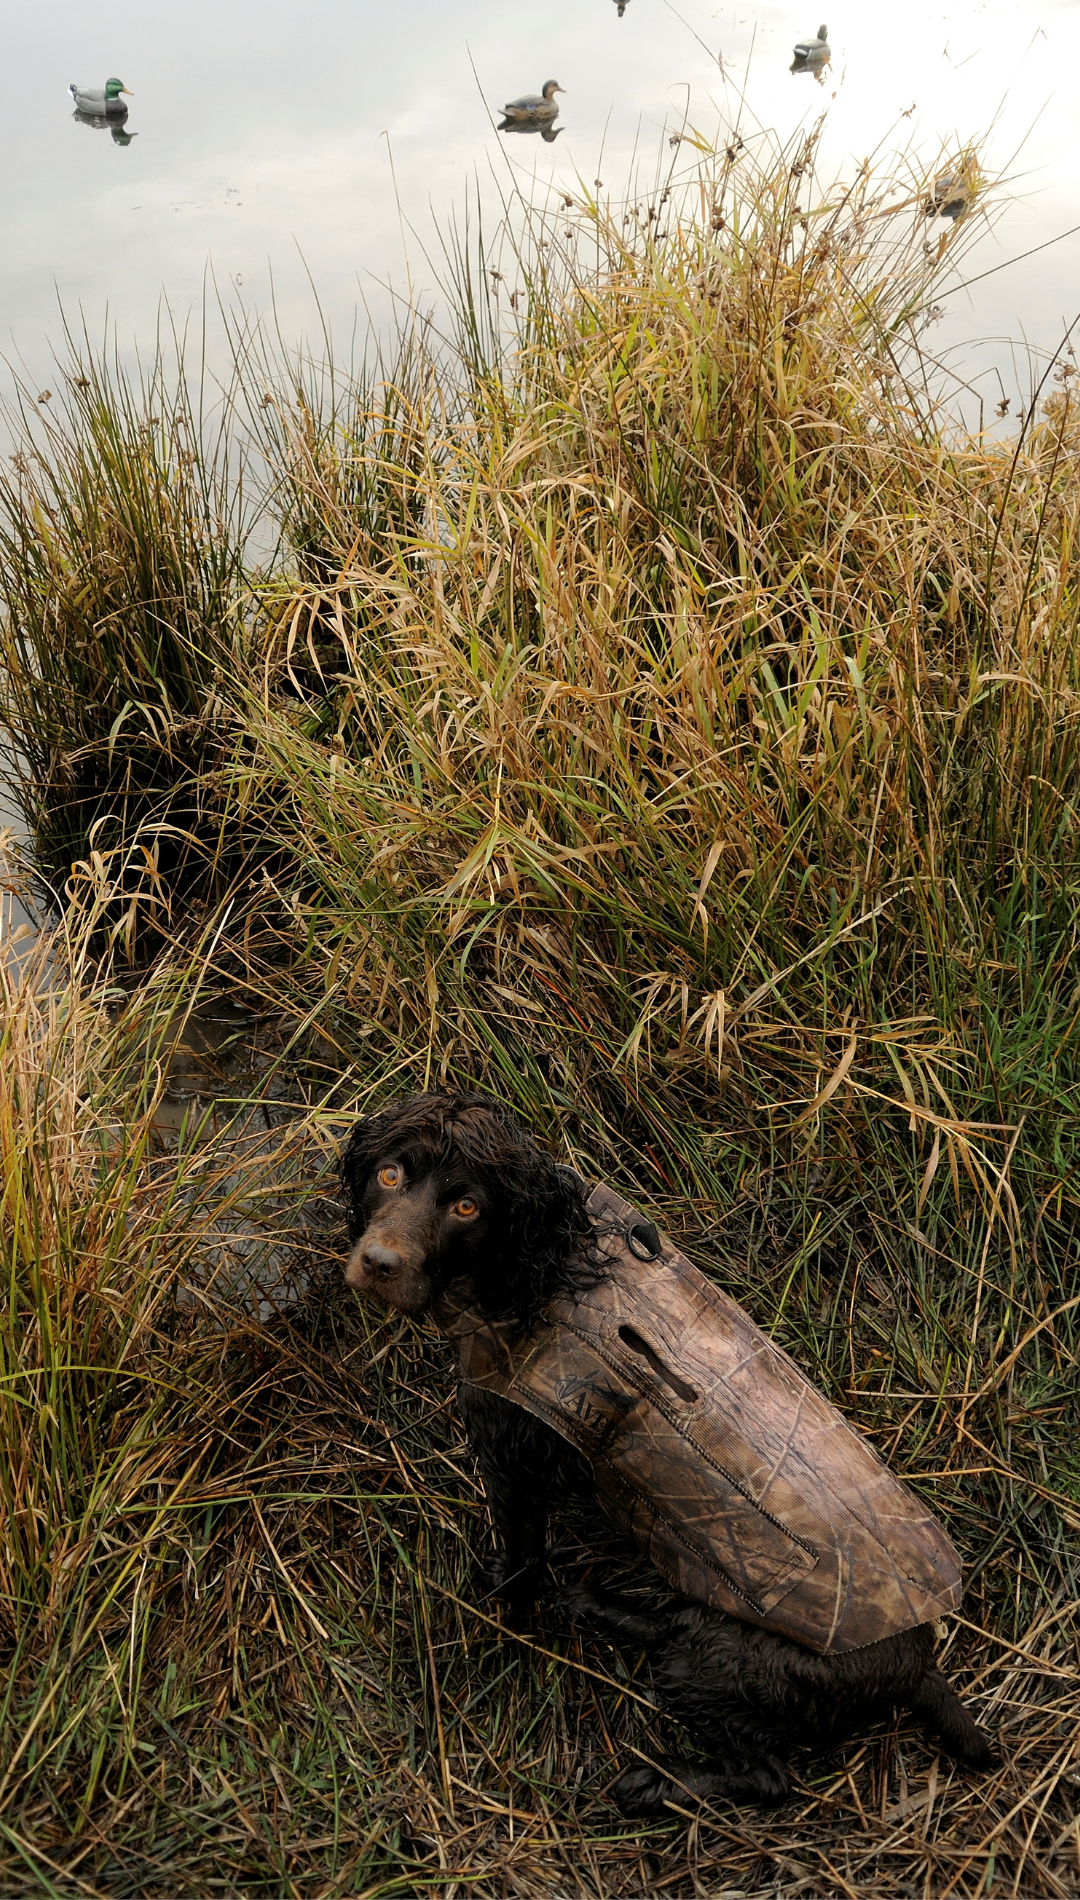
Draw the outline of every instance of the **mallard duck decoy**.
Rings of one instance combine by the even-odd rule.
[[[121,118],[127,116],[128,108],[119,95],[134,96],[117,77],[107,79],[104,89],[80,88],[74,81],[69,85],[69,92],[78,111],[88,116],[96,117]]]
[[[795,72],[809,71],[819,77],[823,67],[831,61],[831,50],[828,44],[826,24],[821,24],[816,38],[797,43],[793,50],[794,58],[790,71]]]
[[[550,80],[544,83],[541,95],[525,95],[503,106],[504,117],[509,121],[517,122],[533,120],[537,121],[552,120],[557,116],[559,109],[553,95],[564,90],[556,81]]]

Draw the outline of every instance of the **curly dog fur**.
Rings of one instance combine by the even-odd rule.
[[[485,1316],[529,1329],[549,1298],[595,1284],[602,1272],[579,1176],[554,1162],[499,1102],[476,1094],[439,1092],[413,1096],[358,1124],[343,1153],[341,1173],[349,1210],[352,1248],[344,1277],[359,1294],[416,1315],[448,1290]],[[616,1783],[615,1796],[629,1813],[657,1813],[666,1800],[689,1796],[777,1802],[789,1792],[785,1756],[796,1743],[830,1743],[894,1706],[911,1707],[936,1729],[948,1751],[975,1768],[989,1765],[990,1746],[934,1664],[932,1627],[926,1624],[855,1651],[827,1656],[682,1598],[667,1611],[641,1616],[626,1599],[585,1587],[561,1593],[561,1603],[574,1620],[647,1647],[659,1706],[684,1724],[711,1759],[706,1769],[683,1762],[631,1768]],[[589,1488],[590,1467],[546,1424],[499,1395],[462,1387],[458,1402],[483,1477],[498,1547],[488,1575],[512,1614],[524,1615],[543,1585],[549,1505],[571,1492]]]

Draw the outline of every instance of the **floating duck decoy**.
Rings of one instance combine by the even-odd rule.
[[[816,38],[797,43],[793,50],[794,58],[790,69],[792,73],[811,72],[820,82],[824,66],[831,61],[831,52],[827,38],[827,25],[821,24]]]
[[[954,229],[968,217],[982,189],[983,180],[976,158],[969,154],[962,154],[956,167],[937,175],[921,206],[924,216],[928,218],[939,217],[947,221]],[[943,231],[938,240],[937,255],[940,260],[951,240],[952,231]]]
[[[969,209],[975,193],[974,180],[967,172],[945,172],[936,178],[923,208],[926,216],[937,215],[955,222],[959,220]]]
[[[117,77],[106,80],[104,88],[81,88],[73,81],[68,88],[77,111],[89,118],[123,118],[127,116],[128,108],[120,95],[134,96]]]
[[[550,80],[544,83],[542,94],[525,95],[505,105],[503,111],[506,120],[512,122],[550,122],[557,116],[559,109],[553,95],[564,90],[556,81]]]

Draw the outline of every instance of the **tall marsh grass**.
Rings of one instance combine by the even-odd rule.
[[[7,715],[46,862],[71,854],[76,909],[58,967],[9,996],[1,1046],[8,1265],[1,1528],[12,1663],[2,1833],[13,1893],[1068,1894],[1077,1883],[1077,611],[1079,433],[1068,354],[1010,440],[963,436],[940,408],[919,315],[963,235],[926,217],[928,184],[867,170],[849,190],[820,193],[812,143],[752,161],[744,146],[614,212],[586,197],[535,219],[526,246],[454,257],[444,333],[409,321],[396,359],[353,385],[247,363],[248,451],[276,508],[282,554],[253,574],[230,509],[234,491],[156,432],[134,510],[95,467],[97,431],[151,444],[134,396],[113,413],[99,386],[37,460],[6,480]],[[801,1803],[772,1817],[725,1810],[636,1830],[602,1798],[616,1755],[664,1738],[647,1727],[636,1660],[569,1639],[556,1618],[526,1640],[476,1598],[477,1484],[450,1413],[442,1347],[399,1321],[380,1323],[344,1297],[333,1261],[343,1241],[319,1174],[349,1118],[390,1093],[446,1080],[495,1089],[584,1169],[626,1187],[719,1276],[948,1520],[968,1567],[945,1661],[1000,1743],[1000,1764],[983,1782],[895,1723],[807,1770]],[[176,1141],[154,1118],[176,1025],[207,993],[243,996],[268,1023],[262,1068]],[[234,1234],[274,1234],[308,1272],[308,1293],[286,1310],[236,1281]],[[77,724],[85,666],[97,666],[109,724]],[[174,875],[154,827],[185,826],[191,848]],[[560,1531],[559,1563],[586,1562],[576,1523]],[[98,774],[66,794],[67,747]]]
[[[86,865],[113,890],[113,910],[130,943],[141,898],[143,935],[181,895],[206,886],[205,841],[215,822],[212,774],[228,730],[228,706],[219,689],[235,663],[245,664],[244,587],[245,503],[242,468],[227,433],[228,397],[212,419],[199,412],[181,359],[170,376],[163,355],[141,381],[74,348],[51,409],[21,391],[21,421],[8,417],[22,445],[0,472],[0,593],[4,616],[4,709],[8,762],[34,843],[38,872],[55,904],[62,904],[76,865]]]

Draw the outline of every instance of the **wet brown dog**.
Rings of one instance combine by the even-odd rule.
[[[489,1319],[510,1320],[527,1331],[549,1299],[593,1286],[604,1271],[585,1206],[585,1185],[574,1172],[553,1162],[498,1102],[477,1095],[438,1093],[413,1097],[357,1125],[344,1152],[341,1169],[353,1243],[345,1279],[360,1294],[414,1315],[435,1309],[447,1293]],[[797,1742],[829,1743],[893,1706],[911,1707],[936,1728],[949,1751],[976,1768],[990,1764],[989,1745],[934,1664],[932,1627],[925,1624],[857,1650],[826,1656],[685,1599],[645,1618],[617,1596],[581,1589],[562,1593],[560,1601],[574,1618],[648,1647],[658,1702],[689,1729],[711,1758],[707,1769],[680,1762],[631,1768],[616,1783],[615,1795],[627,1812],[652,1813],[684,1791],[703,1797],[776,1802],[789,1791],[785,1756]],[[525,1613],[542,1584],[549,1503],[590,1484],[590,1467],[554,1430],[501,1396],[463,1387],[458,1399],[486,1489],[499,1548],[490,1577],[513,1613]]]

